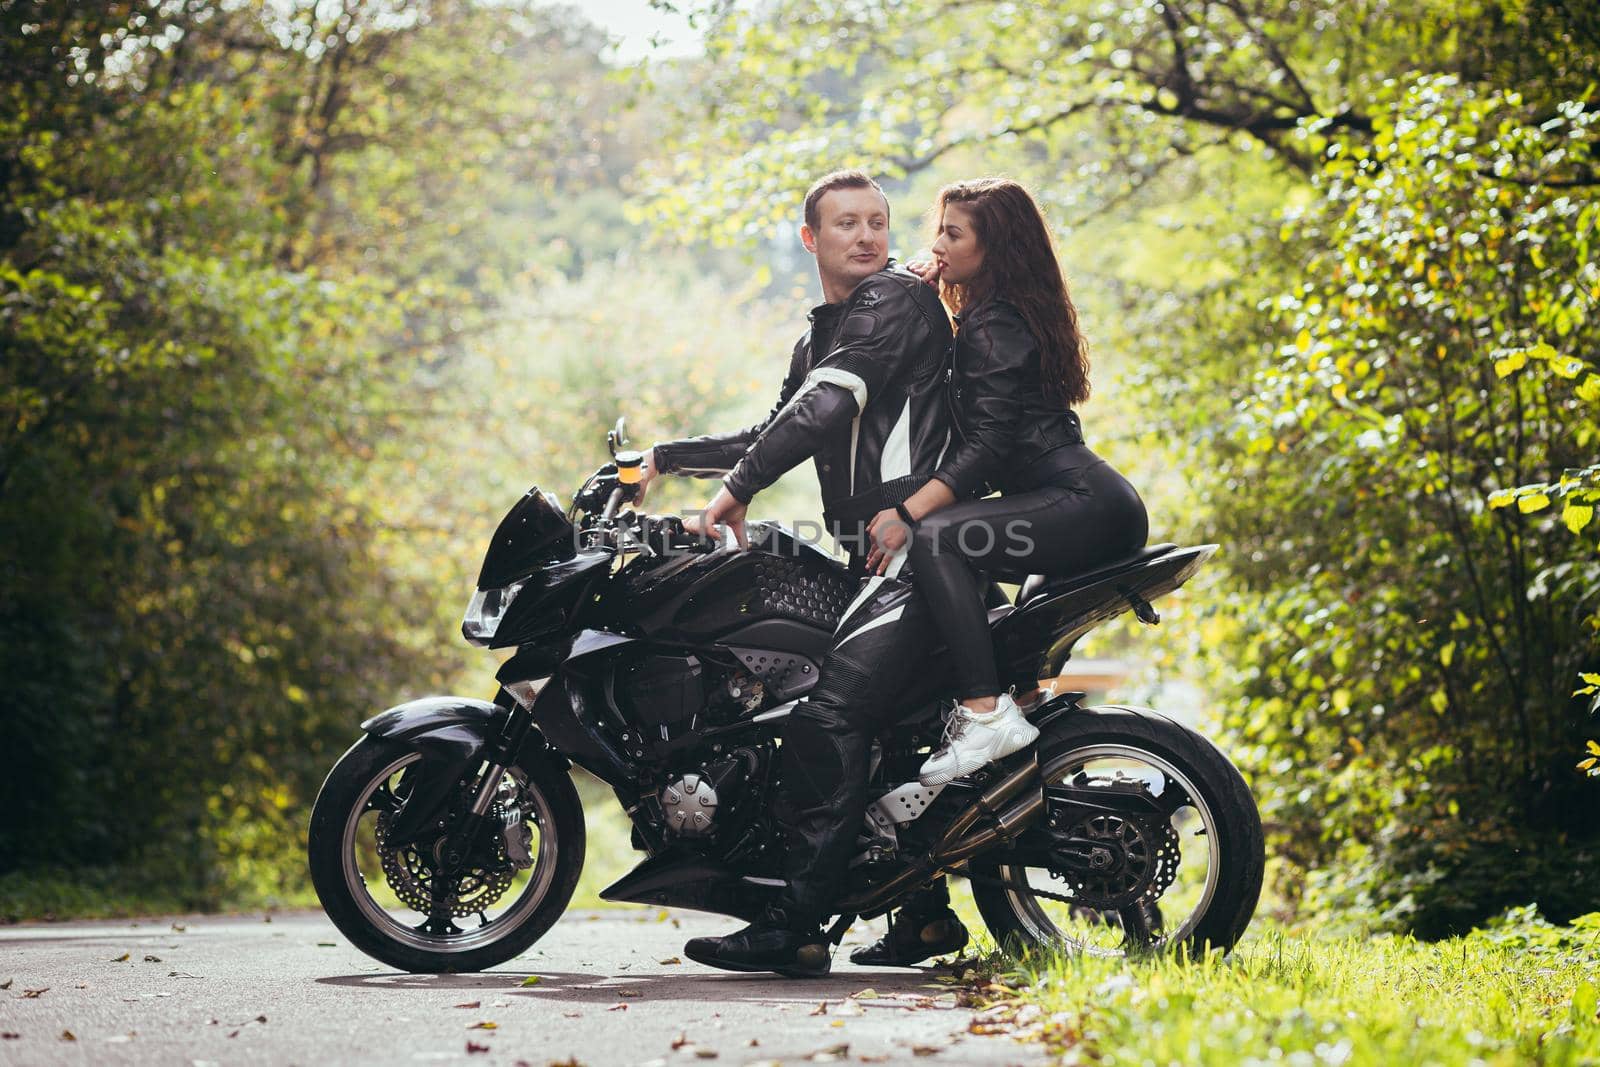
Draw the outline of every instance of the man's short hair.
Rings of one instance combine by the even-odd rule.
[[[832,172],[821,177],[809,188],[804,201],[804,221],[814,231],[820,224],[819,203],[823,196],[831,191],[848,188],[871,188],[884,197],[887,212],[887,197],[877,182],[865,172],[858,169],[846,169]]]

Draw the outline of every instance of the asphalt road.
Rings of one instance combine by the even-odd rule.
[[[940,971],[860,968],[845,961],[849,949],[879,935],[882,923],[860,924],[848,935],[830,978],[805,981],[718,972],[679,958],[687,937],[730,930],[737,923],[697,913],[626,910],[569,913],[529,952],[496,970],[470,975],[425,976],[397,973],[352,949],[320,914],[19,925],[0,929],[0,1064],[408,1064],[453,1061],[474,1065],[684,1065],[708,1061],[736,1065],[815,1062],[1030,1065],[1047,1062],[1041,1049],[1000,1036],[967,1033],[974,1012],[954,1005],[950,988],[935,981]]]

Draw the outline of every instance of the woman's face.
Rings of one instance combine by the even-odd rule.
[[[931,250],[940,270],[940,280],[947,284],[958,285],[970,283],[980,271],[983,263],[984,251],[976,236],[970,212],[961,204],[949,203],[944,206],[937,235]]]

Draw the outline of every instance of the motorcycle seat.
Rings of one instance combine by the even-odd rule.
[[[1016,605],[1020,607],[1037,598],[1055,596],[1095,583],[1122,571],[1131,569],[1176,550],[1178,546],[1172,543],[1162,543],[1148,546],[1129,556],[1092,570],[1064,575],[1030,574],[1018,589]]]

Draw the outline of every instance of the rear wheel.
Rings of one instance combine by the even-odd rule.
[[[387,833],[410,793],[422,756],[403,742],[367,736],[345,753],[328,777],[314,805],[307,845],[312,880],[325,911],[344,935],[363,952],[402,970],[422,973],[479,971],[521,954],[551,927],[569,902],[582,869],[586,844],[581,802],[568,774],[545,758],[529,757],[506,769],[496,787],[496,798],[466,862],[446,876],[438,847],[426,839],[399,845]],[[481,769],[475,765],[458,785],[445,822],[450,825],[464,812]]]
[[[1148,709],[1109,707],[1087,709],[1052,723],[1038,744],[1045,788],[1047,827],[1038,832],[1094,858],[1095,866],[1018,862],[993,851],[970,861],[974,899],[996,941],[1013,949],[1050,947],[1102,956],[1177,949],[1232,948],[1252,918],[1264,874],[1264,846],[1257,807],[1242,777],[1222,753],[1196,732]],[[1150,814],[1137,815],[1104,811],[1089,813],[1065,800],[1068,793],[1093,796],[1096,790]]]

